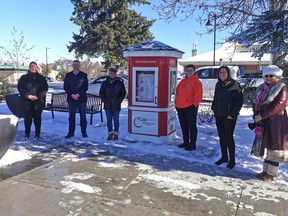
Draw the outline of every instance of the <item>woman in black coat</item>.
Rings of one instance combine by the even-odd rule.
[[[48,85],[46,80],[44,76],[40,75],[38,72],[39,68],[36,62],[31,62],[29,65],[29,70],[27,74],[21,76],[17,87],[20,94],[20,99],[21,105],[24,111],[25,136],[26,139],[28,139],[30,135],[32,120],[34,120],[35,130],[35,138],[40,138],[41,124],[41,116],[42,112],[45,107],[46,94],[48,90]]]
[[[229,67],[225,66],[221,66],[218,71],[218,82],[216,83],[214,97],[212,104],[212,109],[214,113],[216,121],[216,125],[219,137],[222,156],[215,164],[218,165],[228,162],[227,168],[233,169],[235,165],[235,144],[233,136],[237,118],[243,104],[243,96],[240,85],[238,82],[231,78],[231,73]],[[228,156],[228,151],[229,153],[229,159]]]
[[[113,67],[110,67],[108,71],[109,75],[106,80],[102,83],[100,90],[100,94],[101,98],[104,103],[104,107],[107,119],[108,134],[108,138],[106,139],[110,140],[113,139],[113,135],[114,136],[114,140],[118,140],[119,130],[119,116],[121,108],[121,104],[125,97],[126,93],[125,87],[124,83],[122,79],[116,76],[117,74],[117,69]],[[112,124],[112,123],[112,119],[114,122],[114,130]]]

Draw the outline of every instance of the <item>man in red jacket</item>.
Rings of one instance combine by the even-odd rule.
[[[202,84],[199,79],[195,71],[195,68],[193,64],[186,66],[186,74],[185,78],[181,80],[176,89],[175,105],[178,115],[183,137],[183,144],[177,146],[183,148],[188,151],[192,151],[196,149],[197,133],[197,127],[196,123],[199,103],[202,101],[203,93]]]

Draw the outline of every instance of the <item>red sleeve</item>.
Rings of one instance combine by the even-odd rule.
[[[200,80],[197,80],[195,83],[195,97],[194,106],[198,107],[197,106],[199,105],[203,98],[203,91],[202,84]]]
[[[286,109],[287,97],[287,91],[286,87],[283,87],[282,89],[273,101],[271,102],[272,104],[268,109],[261,113],[260,112],[260,116],[264,119],[268,118],[281,112]]]

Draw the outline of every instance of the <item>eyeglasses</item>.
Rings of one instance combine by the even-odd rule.
[[[270,77],[271,78],[275,76],[273,75],[265,75],[265,79],[266,78]]]

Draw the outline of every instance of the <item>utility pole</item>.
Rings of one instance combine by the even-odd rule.
[[[47,52],[49,48],[47,46],[46,48],[46,70],[45,75],[48,75],[48,52]]]
[[[217,17],[215,13],[211,11],[208,15],[208,20],[206,24],[206,26],[212,26],[211,20],[211,16],[214,20],[214,40],[213,55],[213,66],[215,66],[215,58],[216,42],[216,26],[217,22],[216,21]]]

